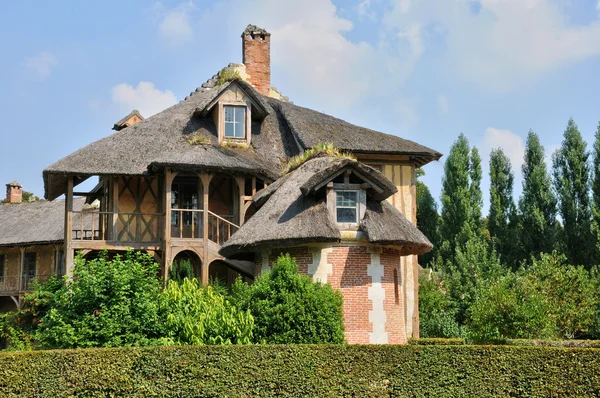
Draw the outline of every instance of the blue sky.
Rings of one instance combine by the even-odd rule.
[[[512,160],[517,176],[516,196],[520,193],[520,168],[525,137],[530,128],[539,134],[548,154],[558,147],[569,117],[574,118],[590,148],[600,116],[600,3],[596,0],[316,0],[294,1],[272,0],[236,1],[125,1],[79,2],[36,1],[3,2],[0,11],[0,108],[2,147],[0,162],[0,183],[17,180],[28,190],[43,195],[42,170],[64,156],[93,141],[110,134],[113,123],[136,107],[147,117],[179,101],[228,63],[241,61],[241,31],[251,22],[272,32],[272,84],[297,104],[335,115],[353,123],[411,139],[445,153],[461,131],[481,150],[484,163],[484,197],[488,196],[487,162],[490,148],[503,147]],[[425,181],[439,199],[443,164],[427,164]]]

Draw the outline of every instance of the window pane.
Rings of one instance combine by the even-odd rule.
[[[357,222],[356,217],[356,208],[337,208],[337,222],[340,223],[353,223]]]
[[[355,191],[339,191],[341,192],[336,192],[336,202],[337,206],[352,206],[350,207],[356,206],[357,200],[357,192]]]
[[[235,121],[238,122],[243,122],[245,118],[245,108],[243,107],[235,107]]]
[[[5,257],[4,255],[0,255],[0,277],[3,277],[4,275],[4,269]]]
[[[24,271],[25,275],[30,276],[35,276],[36,270],[36,253],[25,253],[25,263],[24,265],[25,269]]]
[[[234,107],[229,106],[225,106],[224,108],[225,112],[225,121],[228,122],[232,122],[235,120],[234,117]]]
[[[234,123],[231,123],[225,122],[225,137],[235,137],[234,127]]]
[[[245,138],[245,132],[244,125],[246,125],[242,122],[236,122],[235,125],[235,138]]]

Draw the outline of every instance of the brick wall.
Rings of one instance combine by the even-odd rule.
[[[268,96],[270,92],[270,35],[249,34],[245,33],[242,38],[243,44],[243,62],[246,67],[246,71],[249,76],[249,82],[263,95]]]
[[[403,298],[400,264],[400,256],[398,250],[374,248],[363,245],[339,245],[321,248],[315,247],[298,247],[265,251],[256,257],[256,275],[261,274],[264,263],[272,264],[280,254],[288,253],[296,259],[300,272],[314,276],[318,273],[322,281],[329,283],[336,289],[340,290],[344,298],[343,308],[346,340],[351,344],[371,344],[375,343],[406,344]],[[394,269],[398,277],[398,300],[396,300],[396,290],[394,278]],[[383,292],[385,296],[382,303],[376,298]],[[310,271],[320,270],[313,275]],[[382,271],[378,275],[376,269]],[[369,269],[374,276],[369,275]]]

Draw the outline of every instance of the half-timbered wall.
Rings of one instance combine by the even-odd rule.
[[[23,248],[19,247],[4,247],[0,248],[0,258],[4,257],[3,275],[0,275],[0,295],[10,295],[19,291],[20,278],[22,277],[21,270],[21,261],[22,253],[28,253],[32,252],[36,253],[36,275],[48,277],[56,272],[55,263],[56,265],[56,246],[51,244],[46,245],[36,245]]]
[[[121,242],[156,242],[160,241],[161,215],[159,179],[155,177],[137,176],[119,177],[117,185],[118,189],[118,208],[117,231],[117,240]]]

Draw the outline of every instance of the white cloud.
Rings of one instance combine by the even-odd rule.
[[[437,98],[437,102],[439,109],[442,114],[447,114],[449,110],[449,105],[447,97],[443,95],[439,95]]]
[[[509,130],[490,127],[485,130],[483,142],[481,146],[482,156],[489,158],[489,154],[492,149],[501,148],[510,160],[514,171],[519,171],[524,161],[524,151],[525,149],[523,141],[520,136]]]
[[[598,0],[597,7],[596,7],[599,12],[600,10],[600,0]]]
[[[190,21],[190,13],[194,5],[190,2],[181,5],[174,9],[168,11],[163,14],[159,26],[159,37],[170,47],[174,48],[182,46],[192,41],[194,37],[194,33]],[[158,9],[163,8],[159,3]]]
[[[399,38],[407,40],[413,55],[419,57],[424,53],[425,47],[423,41],[421,37],[421,29],[419,24],[413,24],[405,30],[399,32],[398,35]]]
[[[40,78],[44,79],[48,77],[51,73],[53,67],[57,65],[58,61],[55,55],[51,53],[47,52],[42,52],[37,55],[30,58],[26,58],[23,64],[26,68],[32,71],[37,74]]]
[[[600,54],[600,19],[581,25],[576,25],[557,1],[551,0],[480,0],[477,13],[472,6],[472,2],[465,0],[450,1],[426,0],[407,6],[405,0],[396,0],[391,11],[384,17],[384,27],[393,31],[417,24],[431,32],[434,39],[443,41],[445,54],[443,60],[446,73],[456,71],[466,79],[488,89],[503,90],[512,89],[546,71],[566,66]]]
[[[170,106],[175,104],[177,100],[173,92],[169,90],[161,91],[151,82],[142,81],[138,83],[137,87],[124,83],[114,86],[111,90],[113,103],[117,104],[120,108],[121,112],[127,113],[136,108],[145,117],[151,116],[165,109]]]

